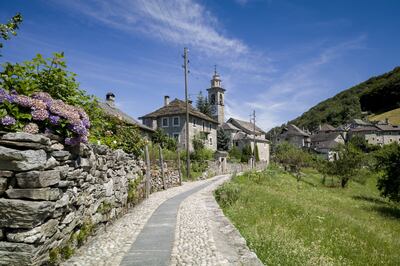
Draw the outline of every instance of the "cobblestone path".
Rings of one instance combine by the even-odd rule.
[[[245,242],[238,232],[225,217],[213,198],[212,191],[220,184],[227,180],[229,176],[220,176],[207,180],[185,183],[183,186],[152,194],[149,198],[131,210],[108,228],[106,232],[101,233],[93,238],[69,260],[63,263],[63,265],[169,265],[261,265],[256,256],[247,249]]]

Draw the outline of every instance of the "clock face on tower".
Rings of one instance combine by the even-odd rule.
[[[211,114],[214,115],[212,116],[217,115],[217,109],[215,105],[211,106]]]

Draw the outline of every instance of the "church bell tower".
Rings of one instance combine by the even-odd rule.
[[[214,74],[211,81],[211,87],[207,89],[208,93],[208,100],[211,105],[211,110],[212,118],[217,121],[221,125],[225,122],[224,119],[224,94],[225,90],[226,89],[222,88],[221,82],[221,78],[217,72],[216,67],[215,65]]]

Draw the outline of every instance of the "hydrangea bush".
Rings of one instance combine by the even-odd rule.
[[[35,92],[30,96],[20,95],[14,91],[8,92],[4,89],[0,89],[0,125],[3,130],[12,131],[16,131],[21,130],[30,133],[55,133],[65,137],[65,144],[70,145],[76,145],[82,142],[87,143],[89,134],[90,122],[89,118],[85,111],[80,107],[69,105],[60,100],[53,99],[48,93],[42,92]]]

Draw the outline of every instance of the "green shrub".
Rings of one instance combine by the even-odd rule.
[[[49,264],[52,265],[58,265],[60,261],[61,257],[60,256],[60,249],[61,248],[57,247],[52,249],[49,251]]]
[[[79,232],[76,236],[76,238],[78,246],[82,246],[83,244],[90,235],[92,232],[94,227],[92,223],[90,221],[86,221],[82,226],[79,231]]]
[[[242,155],[240,150],[235,146],[233,146],[229,152],[229,159],[232,161],[236,162],[240,162],[241,160],[241,155]]]
[[[219,204],[223,207],[230,206],[236,202],[239,198],[241,189],[239,185],[235,183],[231,182],[226,182],[228,183],[225,183],[221,186],[214,192],[216,200],[217,200]]]
[[[141,176],[133,180],[131,180],[129,181],[128,192],[128,202],[135,203],[137,203],[139,199],[138,188],[138,187],[143,179],[143,177]]]

